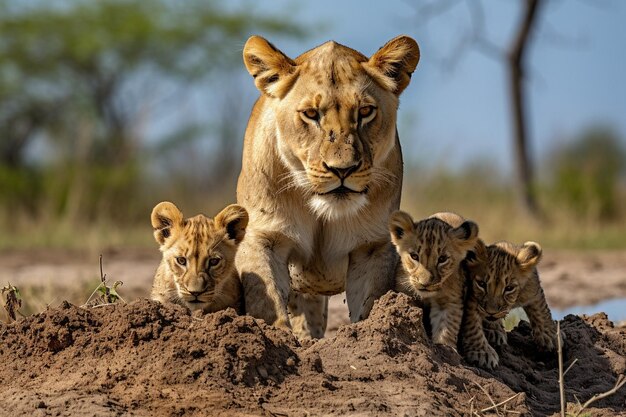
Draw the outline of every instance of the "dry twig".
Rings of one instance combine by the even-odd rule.
[[[565,398],[564,379],[563,364],[562,341],[560,329],[560,321],[557,321],[557,349],[558,357],[559,379],[559,387],[560,399],[561,413],[561,417],[565,417],[565,403],[566,405]]]
[[[499,403],[482,409],[481,413],[495,409],[497,410],[497,407],[503,406],[514,399],[518,397],[521,393],[516,393],[516,394],[504,400]],[[506,411],[505,409],[505,412],[510,413],[516,413],[513,411]]]
[[[501,415],[497,407],[499,407],[498,406],[485,388],[477,382],[475,381],[470,381],[479,387],[488,398],[492,404],[492,407],[498,416],[500,416]]]
[[[620,388],[626,384],[626,376],[623,374],[619,375],[615,384],[613,388],[603,393],[597,394],[595,395],[582,405],[582,407],[576,413],[573,417],[577,417],[587,408],[593,403],[597,401],[612,395],[616,393]]]

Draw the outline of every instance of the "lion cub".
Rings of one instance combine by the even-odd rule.
[[[464,289],[465,278],[460,268],[461,262],[466,256],[467,252],[473,248],[478,238],[478,225],[452,213],[438,213],[428,218],[415,223],[409,214],[397,210],[390,218],[389,225],[392,241],[401,257],[396,273],[396,290],[419,297],[430,310],[429,317],[432,329],[432,338],[435,343],[444,344],[456,349],[463,313]]]
[[[478,245],[474,254],[466,259],[469,275],[468,296],[466,308],[466,316],[462,332],[462,347],[467,360],[482,367],[493,368],[499,364],[499,357],[489,342],[496,346],[506,344],[506,333],[503,327],[502,320],[512,308],[522,307],[528,316],[532,329],[533,338],[541,350],[554,351],[557,345],[556,326],[553,320],[541,286],[536,266],[543,254],[540,245],[534,242],[527,242],[520,246],[505,242],[499,242],[486,247]]]
[[[236,205],[227,206],[213,219],[200,215],[186,219],[178,208],[172,202],[161,202],[153,208],[151,219],[155,238],[160,247],[163,257],[155,276],[151,294],[151,298],[158,301],[175,303],[188,307],[191,311],[200,310],[206,313],[232,307],[242,313],[243,308],[241,284],[234,265],[235,255],[239,244],[243,239],[248,221],[247,211],[243,207]]]

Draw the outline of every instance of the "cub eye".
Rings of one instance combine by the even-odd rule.
[[[479,280],[475,282],[479,288],[484,291],[486,290],[486,282],[481,280]]]
[[[181,256],[177,257],[176,256],[176,261],[179,265],[184,266],[186,265],[187,261],[185,257]]]
[[[367,106],[366,106],[359,108],[359,116],[361,119],[369,117],[374,112],[375,108],[374,106],[369,105]]]
[[[302,112],[306,118],[316,121],[319,119],[319,114],[317,110],[313,109],[307,109]]]
[[[215,266],[219,264],[221,259],[216,257],[214,258],[210,258],[208,262],[208,265],[211,266]]]
[[[438,259],[438,264],[442,264],[446,263],[449,259],[450,258],[446,255],[440,255]]]
[[[419,261],[419,257],[417,253],[413,252],[410,255],[411,258],[416,261]]]
[[[511,285],[509,285],[505,287],[505,293],[507,293],[512,292],[515,288],[515,286]]]

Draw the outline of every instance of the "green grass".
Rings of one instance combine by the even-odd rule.
[[[488,243],[506,239],[518,244],[530,240],[537,241],[545,248],[582,249],[626,249],[626,205],[622,204],[614,218],[601,221],[591,215],[582,216],[577,210],[558,199],[545,187],[538,190],[538,200],[544,215],[544,221],[535,221],[518,207],[515,193],[508,182],[497,180],[500,176],[494,173],[465,171],[458,173],[409,171],[405,173],[401,208],[412,215],[416,220],[440,211],[452,211],[479,223],[481,237]],[[131,203],[121,204],[128,210],[124,211],[111,203],[107,210],[97,213],[80,213],[81,220],[58,219],[48,213],[34,218],[20,211],[10,211],[5,207],[0,207],[0,222],[3,232],[0,236],[0,250],[12,249],[53,248],[86,250],[93,254],[108,248],[141,247],[152,247],[154,243],[149,219],[151,207],[162,199],[171,200],[180,207],[187,217],[202,213],[211,216],[234,200],[234,189],[223,190],[202,194],[180,191],[170,192],[160,191],[151,197],[139,196]],[[626,202],[626,192],[622,189],[619,200]],[[85,218],[97,219],[89,223]],[[49,213],[42,209],[36,212]]]

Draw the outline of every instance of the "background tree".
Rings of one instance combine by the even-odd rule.
[[[595,127],[583,132],[571,141],[566,141],[555,147],[549,158],[549,168],[552,178],[551,196],[566,205],[579,218],[591,221],[604,222],[615,220],[622,214],[625,207],[619,190],[620,182],[626,170],[626,152],[621,140],[611,129],[604,127]]]
[[[454,52],[455,59],[459,59],[471,46],[503,63],[507,73],[512,125],[512,140],[515,158],[516,184],[518,198],[523,209],[534,218],[540,218],[540,212],[535,193],[535,182],[533,164],[530,158],[530,146],[527,110],[527,82],[526,84],[528,50],[534,35],[540,22],[540,14],[546,0],[519,0],[520,6],[520,17],[510,41],[504,49],[497,45],[485,35],[486,25],[483,7],[481,0],[443,0],[424,3],[416,11],[420,19],[431,19],[437,17],[462,4],[467,6],[471,22],[471,30],[463,36]]]
[[[97,212],[104,200],[120,204],[120,198],[137,188],[141,162],[147,151],[145,125],[148,112],[152,118],[173,105],[162,106],[165,102],[178,99],[196,89],[208,87],[204,82],[210,74],[229,70],[233,65],[240,65],[242,42],[252,31],[297,36],[304,32],[279,16],[267,17],[254,13],[250,7],[222,9],[218,2],[193,0],[182,3],[165,0],[34,1],[25,3],[0,0],[0,165],[7,191],[16,187],[15,172],[28,169],[27,156],[38,138],[46,144],[46,154],[60,155],[54,176],[40,172],[33,177],[43,188],[55,190],[58,199],[51,208],[71,216],[79,212]],[[201,126],[181,126],[179,131],[168,131],[168,137],[199,138],[203,132]],[[85,206],[86,201],[101,202]],[[81,197],[86,192],[96,195]]]

